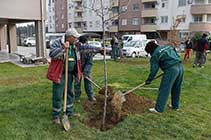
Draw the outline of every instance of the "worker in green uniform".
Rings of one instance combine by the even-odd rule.
[[[69,116],[73,115],[75,116],[79,116],[79,114],[73,113],[73,96],[72,89],[73,75],[77,75],[78,71],[77,70],[77,59],[76,50],[74,44],[79,36],[78,32],[73,28],[71,28],[67,30],[65,34],[65,41],[62,41],[62,39],[57,39],[53,42],[51,46],[49,55],[51,58],[52,59],[64,59],[64,57],[65,49],[69,49],[68,58],[68,82],[67,101],[67,107],[66,114]],[[53,114],[52,112],[53,118],[53,123],[58,124],[60,124],[60,121],[59,116],[62,109],[62,103],[64,90],[65,72],[63,72],[61,81],[62,82],[58,83],[53,82],[53,91],[52,89],[53,95],[52,99],[53,109]]]
[[[180,57],[177,53],[174,47],[166,45],[167,46],[161,46],[157,45],[154,41],[152,41],[146,44],[145,51],[151,55],[150,64],[151,64],[150,73],[146,81],[145,80],[145,84],[150,84],[156,75],[160,67],[163,72],[164,73],[161,81],[157,99],[156,103],[155,108],[150,108],[149,111],[154,112],[163,112],[170,92],[171,94],[171,105],[168,106],[175,110],[179,109],[179,104],[181,89],[182,82],[183,78],[183,74],[184,72]]]
[[[117,61],[118,57],[118,40],[116,36],[116,35],[112,37],[111,43],[112,53],[112,58],[115,60],[113,61]]]

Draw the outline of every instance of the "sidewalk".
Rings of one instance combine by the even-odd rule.
[[[14,54],[9,54],[7,50],[4,50],[0,51],[0,63],[9,62],[11,62],[21,67],[32,67],[39,66],[41,65],[29,64],[24,64],[20,62],[20,57],[17,55],[13,53]],[[36,54],[36,48],[34,47],[27,47],[19,46],[17,47],[17,51],[16,53],[26,56],[31,56]],[[96,54],[93,59],[96,60],[103,60],[103,55],[99,54]],[[50,61],[50,58],[48,57],[49,51],[49,49],[46,49],[46,55],[48,60]],[[106,56],[106,59],[110,59],[110,56]]]

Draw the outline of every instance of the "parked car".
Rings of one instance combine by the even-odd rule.
[[[123,49],[123,55],[129,57],[133,57],[133,58],[141,56],[142,57],[148,57],[148,55],[145,50],[146,42],[147,41],[139,40],[134,40],[132,41],[127,42],[129,43],[124,44]]]
[[[58,38],[62,38],[64,34],[62,33],[46,33],[46,48],[49,49],[50,47],[50,46],[54,40]]]
[[[88,41],[88,44],[96,47],[102,47],[102,45],[100,41]]]
[[[35,46],[36,45],[36,41],[35,37],[27,37],[29,38],[25,38],[23,43],[25,47],[26,46],[31,47],[31,46]]]

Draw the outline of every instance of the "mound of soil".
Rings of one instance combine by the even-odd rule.
[[[112,128],[119,122],[120,122],[130,114],[140,114],[144,113],[147,109],[154,106],[154,102],[146,99],[133,93],[128,94],[125,96],[126,100],[125,102],[121,103],[121,105],[118,104],[121,102],[116,100],[114,101],[118,103],[116,104],[115,105],[113,98],[115,94],[110,86],[109,88],[108,86],[108,92],[107,107],[107,111],[105,125],[105,130],[111,129]],[[95,102],[86,101],[83,106],[85,111],[88,113],[87,117],[84,122],[88,125],[88,126],[98,128],[96,129],[101,129],[102,120],[104,107],[104,88],[100,90],[99,93],[96,97],[97,101]]]

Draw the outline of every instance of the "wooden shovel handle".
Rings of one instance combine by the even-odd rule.
[[[68,84],[68,49],[66,49],[65,60],[65,81],[64,94],[64,99],[63,112],[66,112],[67,96],[67,92]]]
[[[92,82],[92,78],[91,80],[88,76],[83,76],[88,80],[99,89],[102,89],[100,86],[93,81]]]
[[[128,94],[141,87],[145,85],[145,82],[143,82],[143,83],[135,87],[128,91],[123,94],[124,96]],[[152,80],[154,80],[162,76],[163,74],[163,73],[157,76]]]

